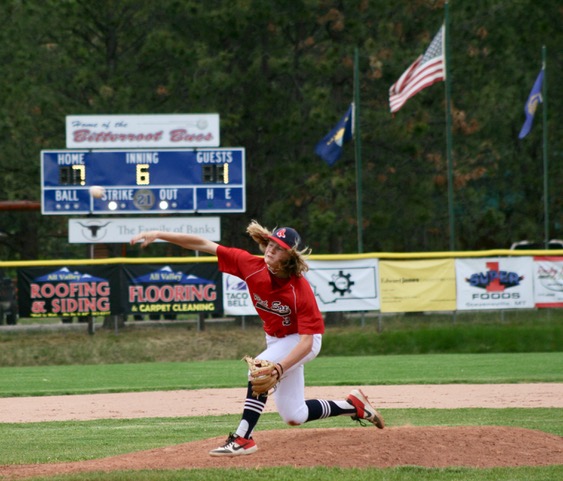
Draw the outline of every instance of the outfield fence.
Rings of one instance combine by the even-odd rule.
[[[490,250],[486,251],[418,253],[377,253],[310,256],[307,277],[314,291],[320,310],[324,313],[373,313],[446,312],[556,308],[563,308],[563,250]],[[230,319],[256,315],[246,284],[240,278],[219,272],[216,256],[190,257],[79,259],[65,260],[0,262],[0,269],[8,269],[16,273],[19,317],[30,318],[91,319],[95,317],[126,317],[173,320],[181,316],[197,314],[198,328],[203,329],[205,318]]]

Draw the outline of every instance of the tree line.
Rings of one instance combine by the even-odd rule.
[[[7,0],[0,5],[4,26],[0,34],[1,86],[0,147],[0,201],[40,200],[40,150],[65,148],[65,116],[96,114],[157,114],[218,112],[221,117],[221,146],[246,148],[247,213],[222,215],[222,243],[251,247],[243,229],[252,218],[267,226],[293,225],[316,253],[357,253],[357,180],[361,180],[363,251],[445,251],[449,243],[444,82],[417,93],[396,115],[390,115],[388,89],[426,48],[444,20],[444,1],[324,0],[159,0]],[[531,133],[522,141],[517,138],[524,119],[524,103],[541,66],[541,47],[547,46],[550,234],[554,238],[562,237],[562,186],[561,103],[563,92],[558,77],[563,61],[560,30],[563,8],[549,0],[480,0],[472,2],[449,1],[450,22],[450,64],[453,129],[453,180],[456,249],[463,250],[506,248],[519,239],[543,241],[543,129],[540,105]],[[67,243],[67,216],[43,216],[38,212],[0,211],[0,260],[86,257],[85,247]],[[358,179],[354,145],[345,144],[342,157],[331,168],[313,153],[316,144],[338,121],[354,98],[354,51],[358,54],[362,170]],[[109,255],[121,253],[122,246],[109,246]],[[171,252],[163,245],[150,252]]]

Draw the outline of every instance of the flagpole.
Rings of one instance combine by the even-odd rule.
[[[363,224],[362,201],[362,169],[361,146],[360,123],[359,121],[360,113],[359,72],[358,49],[356,46],[354,54],[354,97],[353,120],[353,125],[356,167],[356,186],[357,208],[357,243],[358,253],[363,253]]]
[[[546,55],[546,46],[542,45],[542,70],[544,70],[542,88],[543,106],[542,110],[543,124],[543,157],[544,179],[544,237],[545,249],[548,249],[549,243],[549,213],[548,180],[548,140],[547,117],[547,88]]]
[[[445,2],[444,39],[445,77],[446,117],[446,138],[448,182],[448,206],[449,228],[449,247],[451,251],[455,251],[455,230],[454,207],[453,172],[452,147],[453,140],[452,137],[451,99],[451,84],[449,70],[449,12],[448,1]]]

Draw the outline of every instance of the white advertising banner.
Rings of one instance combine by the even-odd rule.
[[[377,281],[378,277],[378,259],[359,259],[361,260],[338,261],[309,261],[310,270],[305,274],[313,289],[321,312],[346,311],[357,311],[378,310],[380,306]]]
[[[172,114],[166,115],[72,115],[66,116],[66,145],[67,149],[82,148],[100,149],[119,148],[129,149],[134,148],[178,148],[219,147],[220,141],[219,114],[192,114],[186,115]]]
[[[340,261],[309,261],[309,270],[306,274],[316,297],[320,312],[341,311],[363,311],[379,309],[379,301],[377,281],[377,259],[364,259],[360,260]],[[223,273],[223,285],[224,307],[225,314],[232,315],[257,315],[250,297],[246,283],[237,277]]]
[[[189,234],[196,234],[213,241],[221,241],[220,217],[162,217],[140,218],[97,218],[69,219],[68,227],[69,243],[128,243],[132,236],[144,231],[156,230]]]
[[[534,308],[533,261],[532,257],[514,257],[512,258],[470,258],[456,259],[457,310],[461,310]]]
[[[563,257],[534,257],[534,287],[536,308],[546,308],[563,307]]]
[[[223,273],[223,307],[225,315],[235,315],[240,316],[251,315],[255,316],[257,313],[252,302],[246,282],[237,277],[230,274]]]

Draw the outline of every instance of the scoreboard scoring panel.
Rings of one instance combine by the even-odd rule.
[[[41,152],[42,213],[67,215],[78,214],[141,214],[246,212],[245,177],[245,148],[220,148],[215,149],[156,150],[47,150]],[[100,198],[94,198],[89,193],[89,187],[96,185],[103,186],[106,193]]]

